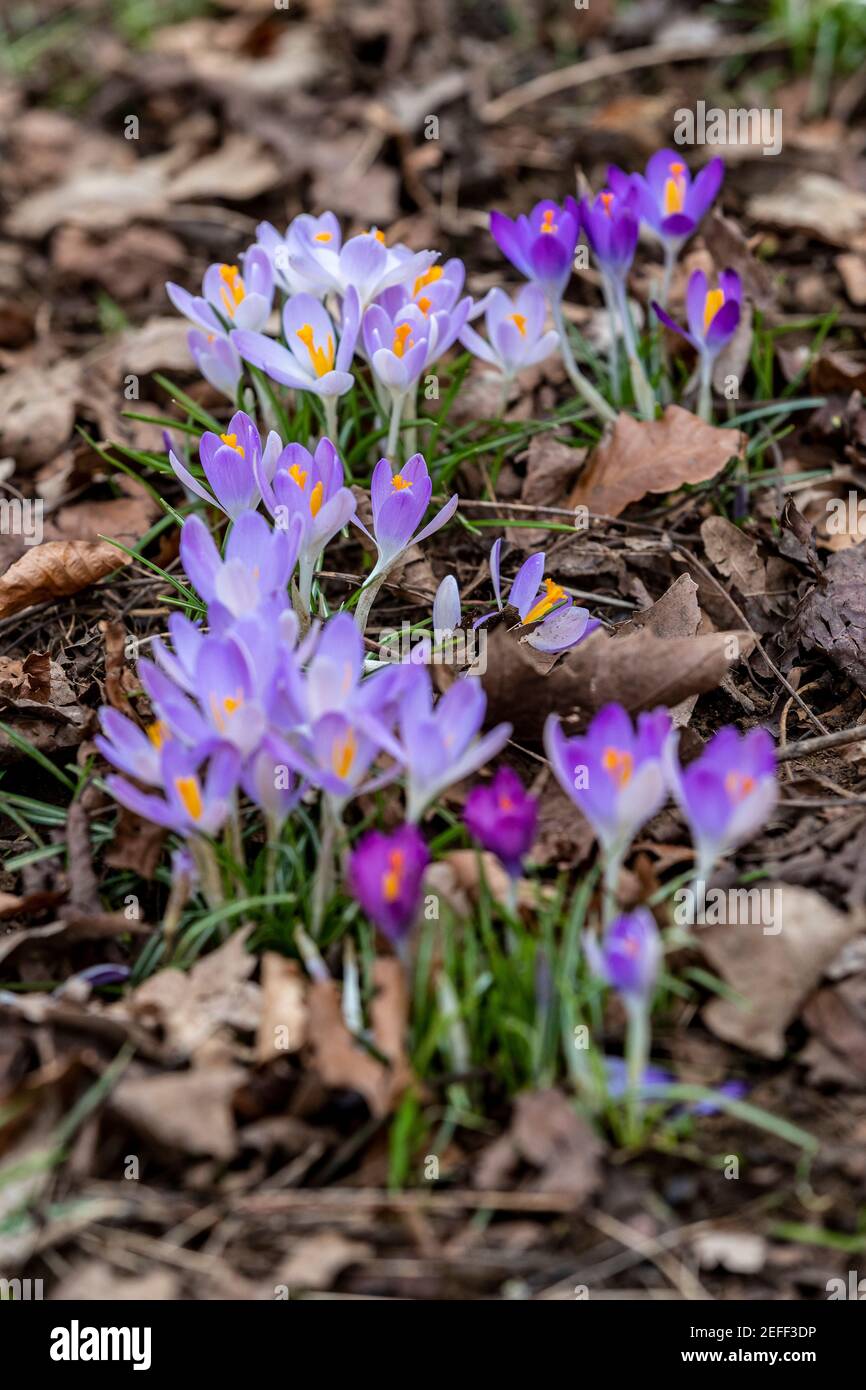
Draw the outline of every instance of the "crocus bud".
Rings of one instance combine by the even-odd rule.
[[[640,908],[631,913],[624,914],[614,919],[607,928],[601,941],[587,934],[584,939],[586,956],[593,973],[619,992],[628,1003],[648,1002],[655,985],[663,953],[660,936],[654,919],[647,909]]]
[[[529,851],[534,840],[538,808],[537,799],[527,794],[520,779],[514,771],[507,767],[501,767],[489,784],[476,786],[469,792],[464,809],[464,820],[471,834],[486,849],[497,855],[512,878],[520,876],[522,859]]]

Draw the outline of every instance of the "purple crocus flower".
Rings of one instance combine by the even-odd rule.
[[[236,635],[220,636],[210,634],[203,637],[198,649],[195,668],[195,699],[190,698],[157,666],[145,659],[138,663],[139,678],[158,716],[173,734],[191,746],[208,741],[223,741],[234,745],[244,758],[250,756],[258,745],[266,729],[265,697],[267,692],[262,676],[268,674],[255,669],[247,646]]]
[[[609,858],[619,860],[640,828],[656,814],[666,800],[667,790],[662,762],[666,742],[672,737],[669,712],[661,708],[638,716],[636,727],[623,707],[611,703],[598,712],[583,736],[569,738],[564,732],[557,716],[549,716],[544,729],[545,750],[562,789],[589,821]]]
[[[376,543],[378,558],[366,584],[385,574],[410,545],[419,544],[442,527],[451,519],[458,505],[458,495],[454,494],[421,530],[417,530],[425,514],[432,495],[432,484],[425,459],[420,453],[410,458],[399,473],[393,474],[388,458],[380,459],[373,472],[371,483],[371,499],[373,519],[373,536],[356,516],[353,521]]]
[[[537,552],[527,557],[511,584],[508,603],[518,611],[522,625],[539,624],[523,640],[538,650],[552,654],[569,649],[577,645],[600,625],[600,621],[591,618],[587,609],[574,605],[571,596],[551,578],[544,579],[545,552]],[[490,562],[491,575],[499,612],[503,610],[499,564],[500,564],[501,538],[491,547]]]
[[[691,1102],[682,1108],[686,1114],[705,1117],[715,1115],[725,1107],[720,1102],[727,1100],[740,1101],[749,1093],[747,1083],[732,1079],[713,1089],[713,1097],[701,1101]],[[649,1064],[642,1071],[639,1084],[639,1098],[647,1104],[664,1100],[666,1088],[678,1084],[677,1078],[665,1069]],[[627,1092],[627,1064],[625,1059],[617,1057],[604,1057],[608,1094],[611,1099],[621,1099]]]
[[[704,358],[713,359],[731,339],[739,323],[742,293],[741,281],[735,271],[723,270],[718,277],[718,288],[709,289],[706,273],[699,269],[691,274],[686,295],[686,306],[688,330],[684,329],[653,301],[653,309],[663,323],[685,339]]]
[[[432,265],[412,281],[407,281],[385,290],[376,301],[392,319],[398,318],[399,312],[412,304],[425,316],[431,313],[449,312],[456,307],[465,281],[465,266],[459,258],[451,258],[443,265]]]
[[[93,989],[124,983],[129,979],[131,972],[130,967],[112,963],[99,963],[86,968],[72,975],[52,991],[53,997],[57,998],[75,992],[76,984],[81,984]]]
[[[520,877],[523,859],[530,849],[534,841],[538,810],[537,799],[527,794],[519,776],[509,767],[500,767],[489,785],[478,785],[469,792],[464,809],[464,820],[471,834],[486,849],[497,855],[512,878]]]
[[[187,518],[181,531],[180,552],[184,570],[196,590],[208,604],[219,604],[233,617],[239,618],[284,593],[297,560],[301,539],[301,522],[297,520],[290,533],[282,529],[273,530],[258,512],[248,511],[239,515],[231,531],[222,558],[207,527],[199,517],[192,515]]]
[[[686,239],[691,236],[717,196],[724,174],[724,161],[718,157],[712,158],[693,180],[680,154],[666,148],[654,154],[648,162],[645,175],[628,175],[614,165],[607,170],[610,188],[620,197],[625,197],[632,188],[636,190],[636,205],[641,219],[647,223],[663,242],[673,247],[675,253]]]
[[[676,755],[676,743],[673,739],[665,746],[664,763],[670,788],[688,823],[697,850],[698,878],[706,880],[717,860],[754,836],[766,823],[778,799],[775,750],[772,738],[764,729],[755,728],[741,738],[736,728],[725,726],[711,739],[700,756],[682,770]]]
[[[356,503],[353,493],[344,484],[344,469],[334,444],[327,438],[321,440],[313,454],[299,444],[289,444],[277,459],[271,483],[261,470],[256,473],[265,506],[274,519],[277,527],[290,530],[296,525],[300,525],[299,572],[299,590],[302,601],[308,611],[315,568],[326,545],[351,520],[355,520]]]
[[[306,778],[310,783],[328,793],[339,806],[353,797],[379,788],[396,777],[400,769],[397,763],[383,771],[369,775],[373,764],[386,743],[399,752],[399,748],[380,725],[374,720],[332,710],[315,721],[307,732],[297,731],[280,744],[283,762]]]
[[[591,248],[605,275],[616,280],[624,279],[632,263],[638,239],[639,225],[637,210],[638,195],[636,187],[631,184],[619,194],[608,189],[599,193],[594,200],[584,197],[580,205],[581,221]]]
[[[266,478],[272,477],[281,446],[279,438],[273,431],[269,436],[263,453],[259,432],[251,418],[242,410],[233,415],[227,431],[220,435],[207,430],[201,437],[199,448],[200,461],[211,492],[180,462],[173,450],[169,451],[169,460],[177,477],[187,489],[209,504],[217,507],[234,520],[243,512],[256,508],[260,499],[260,490],[256,478],[257,464]]]
[[[104,757],[117,768],[138,780],[153,785],[158,785],[161,777],[161,750],[167,739],[171,737],[171,732],[165,721],[155,720],[144,730],[130,719],[109,706],[103,706],[99,716],[104,735],[97,735],[93,741]]]
[[[161,783],[165,791],[165,798],[143,792],[121,777],[111,775],[106,778],[106,787],[115,799],[133,813],[184,836],[201,834],[211,836],[218,832],[229,813],[240,770],[240,760],[235,749],[223,744],[214,747],[212,742],[197,749],[187,749],[172,741],[163,746],[161,758]],[[209,757],[207,773],[203,781],[199,770],[205,757]]]
[[[428,360],[433,321],[414,306],[401,308],[393,319],[380,304],[372,304],[364,315],[362,328],[365,351],[370,361],[375,378],[394,397],[402,398],[415,386]]]
[[[584,935],[584,946],[588,962],[593,973],[619,992],[628,1002],[648,1002],[654,989],[663,955],[662,943],[656,923],[651,913],[646,908],[639,908],[632,912],[618,916],[608,925],[600,942],[591,934]]]
[[[213,264],[205,272],[201,296],[194,296],[171,281],[166,284],[167,294],[175,308],[206,334],[224,338],[229,329],[260,330],[270,315],[273,298],[274,280],[270,259],[263,248],[254,245],[243,256],[243,275],[237,265]]]
[[[520,215],[515,221],[495,209],[490,215],[490,231],[503,254],[526,278],[539,284],[551,303],[559,301],[571,275],[580,222],[579,210],[574,199],[568,196],[562,206],[549,200],[538,202],[528,216]]]
[[[488,338],[487,342],[467,323],[460,332],[460,342],[475,356],[497,368],[508,382],[524,369],[543,360],[555,350],[559,342],[559,335],[555,330],[545,331],[546,303],[543,291],[537,284],[531,283],[522,288],[513,300],[499,288],[492,289],[485,299],[485,322]]]
[[[262,370],[272,379],[291,388],[310,392],[324,399],[339,398],[352,388],[355,380],[349,369],[354,355],[359,325],[359,306],[357,292],[350,286],[343,301],[339,336],[332,317],[318,299],[304,293],[296,295],[285,303],[283,311],[283,329],[286,346],[258,332],[234,331],[230,339],[241,357]]]
[[[240,775],[241,785],[246,795],[263,811],[272,830],[279,829],[290,812],[299,801],[304,788],[282,760],[282,742],[272,734],[266,734],[256,752],[243,768]]]
[[[399,944],[411,927],[420,905],[423,874],[429,861],[429,854],[422,835],[414,825],[403,825],[388,835],[374,829],[363,836],[351,855],[348,874],[349,887],[366,914],[392,943]]]
[[[416,822],[429,804],[447,787],[467,777],[496,756],[511,735],[511,725],[503,723],[481,736],[487,700],[480,680],[470,676],[456,680],[434,707],[429,673],[424,666],[405,667],[405,679],[399,709],[400,743],[407,776],[407,821]]]
[[[213,387],[234,402],[243,372],[243,365],[237,352],[229,339],[191,329],[187,339],[190,352],[200,373]]]
[[[294,218],[282,237],[270,222],[262,222],[257,228],[258,243],[265,251],[271,263],[276,283],[289,296],[307,292],[322,297],[330,287],[327,281],[320,275],[312,279],[302,274],[290,263],[293,256],[304,251],[308,241],[339,254],[342,242],[342,235],[338,219],[333,212],[326,212],[320,216],[301,214]]]
[[[393,286],[415,281],[427,271],[438,258],[438,252],[424,251],[413,253],[401,243],[387,248],[383,232],[374,229],[351,238],[339,248],[301,230],[289,248],[288,261],[290,268],[324,290],[346,296],[351,287],[357,292],[361,313],[371,302]]]

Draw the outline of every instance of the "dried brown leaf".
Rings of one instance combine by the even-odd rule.
[[[0,618],[9,616],[33,605],[52,599],[72,595],[90,586],[128,563],[129,557],[106,541],[52,541],[33,548],[12,565],[0,579]]]

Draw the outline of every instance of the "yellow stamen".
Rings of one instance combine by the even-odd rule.
[[[614,199],[614,195],[610,192],[601,192],[600,197],[605,214],[609,217],[611,216],[611,209]]]
[[[389,855],[389,868],[383,876],[382,885],[385,902],[392,902],[396,900],[400,890],[405,857],[403,851],[394,848]]]
[[[306,484],[308,474],[308,470],[302,470],[298,464],[293,464],[288,471],[289,475],[296,483],[303,491]]]
[[[523,620],[523,626],[536,621],[544,616],[557,604],[567,597],[565,590],[548,577],[544,582],[546,593],[534,606]]]
[[[403,357],[407,347],[411,347],[411,339],[412,327],[409,323],[404,323],[397,326],[395,330],[392,346],[392,350],[399,359]]]
[[[624,788],[632,778],[634,758],[632,754],[612,747],[604,748],[602,759],[602,765],[604,769],[616,783],[620,789]]]
[[[311,324],[305,324],[297,332],[297,336],[307,348],[313,369],[317,377],[321,377],[333,369],[335,354],[333,335],[328,334],[327,347],[316,347],[314,339],[314,332]]]
[[[727,774],[725,781],[725,789],[733,801],[739,802],[755,790],[755,779],[749,775],[734,771]]]
[[[428,314],[433,302],[425,296],[421,298],[417,301],[417,306],[425,316]]]
[[[223,444],[237,452],[243,459],[245,452],[244,447],[238,444],[236,432],[228,434],[221,434],[219,437]]]
[[[440,266],[434,265],[416,279],[413,286],[412,295],[413,299],[425,288],[438,281],[443,276],[443,270]]]
[[[332,233],[325,231],[315,234],[314,239],[319,242],[326,243],[332,241]]]
[[[312,518],[317,515],[322,505],[323,497],[323,484],[320,480],[312,490],[310,497],[310,511]]]
[[[370,228],[367,234],[374,236],[380,243],[385,244],[385,236],[384,232],[378,229]]]
[[[704,315],[704,332],[708,330],[714,318],[725,302],[724,292],[720,289],[715,289],[707,292],[705,300]]]
[[[347,778],[354,762],[357,751],[357,746],[354,734],[350,729],[346,735],[345,739],[340,742],[335,742],[332,752],[332,768],[336,776],[342,780]]]
[[[544,212],[541,226],[540,227],[540,232],[554,234],[558,231],[558,227],[553,224],[554,210],[549,209]]]
[[[174,785],[187,813],[193,821],[198,821],[201,817],[203,810],[203,804],[201,792],[197,778],[193,776],[175,778]]]
[[[158,720],[146,726],[146,732],[149,739],[156,748],[160,749],[165,741],[170,735],[167,725],[162,720]]]
[[[679,162],[674,162],[669,166],[671,176],[666,180],[664,188],[664,204],[666,216],[682,212],[684,205],[686,188],[684,176],[685,165]]]
[[[245,288],[243,280],[236,265],[231,266],[223,264],[219,270],[219,275],[223,283],[220,288],[220,297],[226,312],[229,317],[233,318],[237,307],[245,297]]]
[[[526,337],[526,324],[527,320],[525,315],[516,312],[508,317],[515,324],[521,336]]]
[[[211,693],[209,702],[215,725],[220,732],[225,732],[226,717],[236,712],[243,705],[243,692],[239,689],[235,697],[225,695],[220,702],[216,694]]]
[[[399,491],[405,489],[411,488],[412,484],[403,478],[400,473],[398,473],[392,477],[391,482],[392,487]]]

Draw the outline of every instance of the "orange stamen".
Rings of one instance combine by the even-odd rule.
[[[630,782],[633,772],[634,759],[632,754],[612,747],[604,748],[602,759],[602,765],[605,770],[617,784],[621,790]]]
[[[522,621],[524,625],[537,621],[544,616],[557,604],[567,597],[565,590],[548,577],[544,582],[546,593],[533,607]]]

